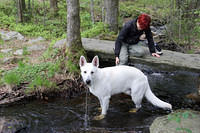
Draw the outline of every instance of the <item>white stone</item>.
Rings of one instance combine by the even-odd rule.
[[[12,49],[4,49],[0,50],[2,53],[8,53],[12,51]]]
[[[17,55],[23,55],[23,49],[18,49],[20,50],[17,50],[12,54]]]
[[[24,35],[23,37],[20,33],[13,31],[4,31],[2,30],[0,31],[1,37],[4,41],[8,41],[14,39],[20,40],[24,40]]]

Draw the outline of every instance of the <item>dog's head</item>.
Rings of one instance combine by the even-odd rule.
[[[83,79],[83,80],[85,83],[86,84],[89,86],[91,86],[92,82],[95,80],[98,70],[99,64],[99,60],[98,56],[95,56],[92,61],[91,63],[87,63],[87,62],[84,56],[81,56],[80,59],[80,63],[79,63],[81,71],[81,75]]]

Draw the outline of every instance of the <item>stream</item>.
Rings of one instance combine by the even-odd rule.
[[[29,103],[7,107],[0,107],[0,117],[10,117],[21,121],[20,123],[22,128],[17,131],[19,133],[57,133],[76,132],[101,133],[113,132],[117,133],[121,132],[126,133],[149,133],[149,127],[153,121],[156,117],[164,115],[169,114],[169,112],[161,109],[154,106],[150,103],[144,98],[142,103],[142,107],[139,112],[135,113],[129,113],[129,109],[135,107],[130,97],[124,94],[115,95],[111,99],[110,104],[106,118],[102,120],[98,121],[93,120],[93,117],[100,114],[99,110],[98,112],[99,103],[96,97],[91,94],[87,94],[87,99],[85,94],[83,94],[73,99],[67,99],[61,98],[53,99],[46,101],[36,100]],[[161,99],[167,102],[171,103],[174,110],[179,109],[185,109],[189,108],[191,109],[200,111],[200,105],[191,100],[184,96],[190,93],[196,92],[199,84],[198,77],[199,79],[199,73],[196,73],[184,71],[163,71],[153,70],[147,66],[143,66],[138,64],[136,67],[140,68],[148,77],[151,88],[155,95]],[[86,100],[87,102],[87,107],[88,121],[85,116],[86,111]]]

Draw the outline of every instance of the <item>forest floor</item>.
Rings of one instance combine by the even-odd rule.
[[[5,70],[9,70],[17,66],[17,61],[18,59],[22,59],[26,58],[30,64],[37,64],[43,62],[42,58],[41,58],[43,54],[46,50],[46,49],[37,50],[31,51],[27,51],[27,53],[26,54],[22,53],[15,53],[17,50],[24,49],[22,50],[27,49],[27,47],[35,45],[36,46],[45,46],[43,47],[48,48],[50,41],[41,41],[34,43],[31,44],[27,41],[16,40],[6,41],[3,45],[0,45],[0,49],[2,50],[3,49],[12,50],[8,53],[5,53],[4,56],[4,58],[8,58],[12,59],[10,61],[3,63],[5,64],[0,64],[1,69]],[[32,38],[26,38],[26,40],[30,40]],[[16,62],[14,61],[15,59],[16,61]],[[13,51],[14,53],[12,53]]]
[[[31,65],[40,64],[46,62],[50,62],[54,60],[50,58],[48,58],[48,59],[44,57],[46,52],[47,52],[50,45],[51,41],[39,38],[32,38],[26,37],[22,40],[17,40],[15,39],[7,41],[4,41],[4,43],[0,45],[0,74],[1,76],[0,81],[3,75],[3,73],[18,67],[20,61],[22,61],[26,63]],[[10,85],[0,84],[0,105],[9,105],[13,103],[15,103],[19,101],[24,101],[23,99],[37,98],[38,97],[47,100],[49,96],[50,97],[60,96],[65,97],[72,97],[78,94],[80,94],[81,90],[85,87],[82,83],[80,77],[73,78],[69,78],[67,74],[68,73],[59,73],[51,80],[54,80],[57,86],[61,90],[46,91],[42,93],[40,92],[36,92],[28,94],[26,92],[27,84],[29,83],[20,83],[20,85],[14,86]]]

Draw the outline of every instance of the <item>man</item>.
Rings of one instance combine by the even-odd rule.
[[[152,33],[150,27],[151,17],[146,14],[140,14],[139,17],[126,23],[120,32],[117,39],[115,43],[115,52],[116,62],[115,60],[116,65],[120,64],[121,65],[127,65],[128,63],[128,58],[130,53],[131,53],[134,46],[134,45],[139,43],[140,39],[140,38],[143,34],[144,33],[147,39],[148,43],[149,50],[152,56],[156,57],[160,57],[161,56],[157,53],[156,52],[153,39]],[[161,52],[161,50],[157,45],[156,47],[159,52]]]

